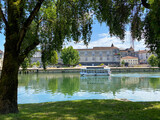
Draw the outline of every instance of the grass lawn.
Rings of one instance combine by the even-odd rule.
[[[0,115],[0,120],[160,120],[160,102],[126,102],[114,100],[81,100],[77,101],[73,101],[57,102],[49,103],[29,104],[20,104],[19,107],[20,112],[18,114],[14,114]]]

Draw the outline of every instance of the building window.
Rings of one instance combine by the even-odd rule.
[[[86,57],[88,55],[86,51],[85,54]]]
[[[109,56],[107,56],[107,60],[109,60]]]
[[[88,58],[86,57],[85,61],[88,61]]]
[[[108,56],[110,53],[110,51],[109,51],[106,52]]]
[[[95,60],[94,56],[92,59],[93,60]]]
[[[95,54],[96,53],[92,52],[92,56],[95,56]]]
[[[102,56],[102,52],[100,52],[99,55]]]
[[[100,60],[103,60],[102,56],[101,58],[100,56]]]

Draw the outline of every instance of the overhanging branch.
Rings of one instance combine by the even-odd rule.
[[[4,20],[5,25],[8,26],[8,22],[5,17],[2,10],[1,5],[0,8],[0,17],[1,15],[3,22]]]
[[[29,53],[29,52],[35,48],[36,48],[36,46],[40,43],[39,40],[37,40],[35,41],[25,49],[23,53],[20,55],[19,56],[19,61],[22,62],[23,62],[23,61],[25,58]]]
[[[22,29],[20,30],[20,34],[19,39],[17,45],[17,51],[21,50],[20,49],[20,47],[22,43],[26,33],[27,29],[35,17],[35,16],[38,12],[41,6],[44,1],[45,0],[39,0],[36,5],[32,12],[31,12],[29,17],[28,18],[24,23]]]
[[[146,0],[141,0],[143,6],[146,8],[150,9],[150,4],[146,2],[148,1]]]

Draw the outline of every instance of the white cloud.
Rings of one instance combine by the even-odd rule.
[[[114,36],[112,37],[108,34],[110,33],[104,33],[98,34],[97,39],[98,40],[92,41],[91,40],[88,46],[88,48],[98,47],[110,47],[113,42],[114,46],[118,47],[119,48],[130,48],[131,44],[130,46],[131,35],[129,34],[132,34],[128,31],[127,30],[126,35],[124,41],[123,41],[116,37]],[[142,40],[138,42],[136,39],[134,42],[134,47],[136,51],[139,50],[143,50],[147,48],[145,48],[146,46],[144,44],[144,39],[142,39]],[[87,48],[87,46],[83,44],[82,40],[81,42],[80,42],[76,44],[73,42],[68,43],[66,46],[72,46],[76,49],[78,49]]]

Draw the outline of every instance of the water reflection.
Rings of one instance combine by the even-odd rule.
[[[154,77],[154,74],[148,74],[153,77],[148,77],[147,74],[133,74],[129,75],[125,74],[115,74],[109,77],[105,76],[96,76],[82,77],[81,78],[79,74],[53,74],[49,73],[51,74],[37,74],[19,75],[19,91],[18,95],[19,103],[26,103],[54,101],[68,100],[83,99],[103,99],[122,98],[126,98],[135,101],[155,101],[155,96],[156,100],[160,101],[160,98],[159,98],[155,95],[160,96],[160,77]],[[153,97],[149,99],[147,95],[151,95]],[[131,76],[133,77],[128,77]]]

